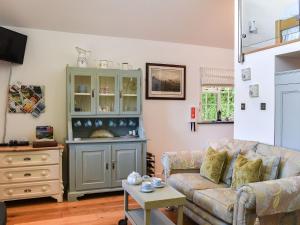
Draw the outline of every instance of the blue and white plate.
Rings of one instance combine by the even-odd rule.
[[[152,183],[152,186],[155,188],[162,188],[166,186],[166,183],[165,182],[161,182],[161,183],[157,185],[157,184]]]
[[[156,189],[153,188],[149,189],[145,189],[141,188],[140,191],[144,193],[150,193],[154,191]]]

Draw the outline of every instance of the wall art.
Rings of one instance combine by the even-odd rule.
[[[253,85],[250,85],[249,88],[249,96],[253,98],[255,97],[259,97],[259,85],[257,84]]]
[[[186,66],[182,65],[159,64],[153,63],[146,63],[146,99],[156,99],[161,100],[159,99],[174,100],[185,100],[186,96]]]
[[[45,102],[44,98],[45,88],[44,86],[26,85],[22,85],[14,84],[9,87],[8,104],[8,109],[9,113],[30,113],[35,117],[39,117],[41,113],[43,113],[45,109]]]

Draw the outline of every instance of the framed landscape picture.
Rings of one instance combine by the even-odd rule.
[[[186,96],[186,66],[182,65],[159,64],[153,63],[146,63],[146,99],[155,99],[162,100],[160,99],[171,100],[185,100]]]

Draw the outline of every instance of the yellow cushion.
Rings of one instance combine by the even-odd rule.
[[[260,181],[261,170],[262,166],[262,159],[251,160],[247,159],[244,155],[239,154],[234,166],[233,177],[231,187],[236,188],[238,188],[246,184]]]
[[[207,151],[200,169],[200,175],[210,180],[215,183],[219,183],[222,173],[223,169],[227,156],[227,152],[225,151],[219,152],[210,147]]]

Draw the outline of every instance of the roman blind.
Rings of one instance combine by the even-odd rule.
[[[201,86],[234,86],[234,71],[229,69],[210,68],[206,67],[201,67],[200,70],[201,82]]]

